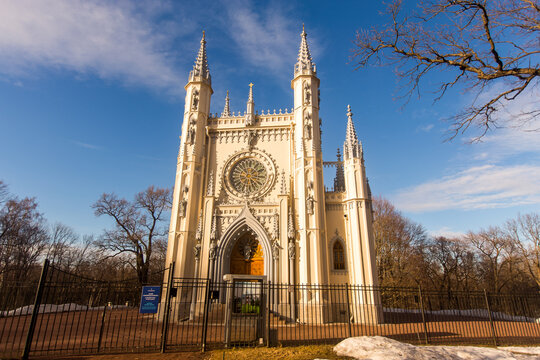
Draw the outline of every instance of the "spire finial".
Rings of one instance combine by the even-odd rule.
[[[347,122],[346,139],[344,143],[344,158],[346,159],[358,157],[362,156],[361,144],[358,139],[352,118],[353,113],[349,104],[347,107],[347,118],[348,118]]]
[[[193,77],[201,77],[205,82],[211,83],[211,78],[208,65],[206,51],[205,31],[203,30],[202,38],[201,38],[199,51],[193,67],[193,69],[190,73],[190,81],[196,80]]]
[[[305,27],[303,23],[301,38],[301,42],[297,62],[295,66],[295,72],[294,70],[295,75],[299,73],[316,74],[316,68],[310,53],[309,48],[307,41],[307,35],[305,31]]]
[[[221,115],[223,117],[231,117],[230,108],[229,92],[227,89],[225,103],[224,109]]]
[[[245,123],[246,126],[250,126],[254,124],[255,120],[254,108],[253,93],[253,86],[254,84],[250,82],[249,87],[250,87],[249,92],[249,93],[246,112]]]

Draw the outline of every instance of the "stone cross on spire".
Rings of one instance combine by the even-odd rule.
[[[211,83],[211,78],[209,70],[206,52],[205,32],[203,30],[203,34],[200,43],[200,47],[193,69],[190,73],[190,81],[196,81],[195,77],[200,77],[204,81]]]
[[[314,63],[310,53],[309,48],[307,41],[307,35],[303,26],[303,30],[301,34],[301,41],[297,61],[294,72],[295,75],[302,74],[316,74],[316,67]]]
[[[230,109],[229,96],[229,92],[227,89],[227,93],[226,96],[224,109],[221,115],[221,117],[229,117],[231,116]]]
[[[249,94],[247,104],[247,109],[245,117],[245,124],[246,126],[250,126],[254,124],[255,120],[254,111],[253,90],[253,83],[248,84],[250,88],[249,90]]]
[[[347,121],[346,139],[344,143],[344,158],[347,159],[353,158],[362,157],[362,148],[361,144],[358,139],[352,119],[352,115],[351,109],[349,104],[347,110],[348,123]]]

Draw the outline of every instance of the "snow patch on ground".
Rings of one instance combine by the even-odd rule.
[[[73,303],[69,303],[65,304],[40,304],[38,312],[41,313],[54,313],[58,312],[79,311],[88,311],[103,310],[103,306],[90,307],[85,305],[81,305]],[[29,305],[18,308],[14,310],[6,311],[0,311],[0,317],[14,316],[19,315],[30,315],[33,311],[34,305]],[[121,309],[126,308],[129,306],[121,305],[109,305],[108,308],[111,309]]]
[[[334,347],[334,351],[339,356],[348,356],[356,359],[383,360],[391,360],[395,359],[404,360],[455,360],[459,359],[470,360],[513,360],[517,359],[524,360],[540,359],[540,348],[513,347],[509,348],[492,348],[465,346],[416,346],[379,336],[365,336],[345,339]]]

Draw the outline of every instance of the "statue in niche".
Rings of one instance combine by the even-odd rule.
[[[193,250],[194,256],[197,261],[200,259],[201,245],[199,241],[198,241],[194,247]]]
[[[183,199],[180,204],[179,213],[180,216],[183,217],[185,216],[186,212],[187,205],[187,201],[184,199]]]
[[[195,89],[193,93],[192,100],[192,110],[196,111],[198,109],[199,99],[199,94],[198,90]]]
[[[215,240],[210,242],[209,251],[209,257],[211,260],[215,260],[216,259],[217,251],[217,245]]]
[[[278,260],[279,256],[279,251],[281,247],[279,245],[277,240],[275,240],[272,244],[272,256],[273,260]]]
[[[192,144],[195,142],[196,128],[195,130],[196,125],[196,121],[192,119],[190,122],[187,137],[187,142],[188,144]]]
[[[305,83],[304,88],[304,104],[309,105],[310,105],[311,94],[310,87],[308,83]]]
[[[295,258],[296,246],[294,242],[295,241],[290,241],[288,245],[288,251],[289,259],[293,260]]]
[[[314,200],[312,196],[310,194],[306,200],[307,212],[307,214],[312,215],[314,212]]]
[[[304,138],[308,140],[311,140],[312,135],[311,126],[309,123],[306,123],[304,126]]]

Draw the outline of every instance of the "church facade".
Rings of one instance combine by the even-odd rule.
[[[350,106],[346,113],[345,139],[342,160],[338,154],[337,161],[323,162],[319,113],[319,79],[308,46],[306,34],[303,30],[291,86],[294,96],[293,109],[261,113],[255,110],[254,89],[250,83],[245,112],[235,114],[230,112],[228,94],[224,110],[220,115],[210,113],[212,82],[206,54],[206,42],[203,34],[197,58],[186,87],[185,106],[173,199],[166,263],[175,262],[174,278],[207,278],[220,282],[226,274],[264,275],[274,283],[305,284],[348,284],[378,286],[372,223],[371,196],[365,171],[362,146],[355,131]],[[331,191],[326,189],[323,182],[323,167],[336,167],[336,177]]]

